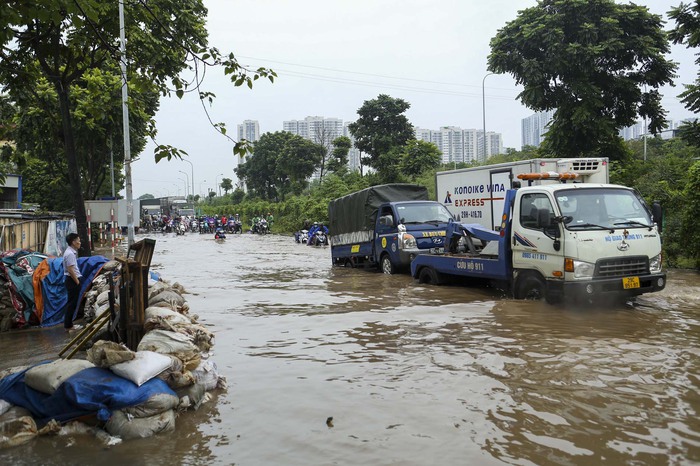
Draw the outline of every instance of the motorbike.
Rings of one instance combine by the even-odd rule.
[[[265,219],[261,219],[263,220],[260,220],[257,226],[257,233],[264,235],[269,233],[269,227],[267,222]]]
[[[176,235],[185,235],[187,228],[184,222],[180,222],[175,229]]]
[[[295,241],[298,243],[306,244],[308,241],[308,230],[304,229],[301,230],[295,233]]]
[[[309,239],[308,245],[315,246],[327,246],[328,244],[328,238],[325,232],[321,230],[319,230],[314,233],[313,237]]]

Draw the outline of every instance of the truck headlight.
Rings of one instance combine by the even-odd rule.
[[[412,235],[407,233],[403,233],[400,238],[399,245],[401,249],[412,249],[417,247],[416,238]]]
[[[651,258],[650,259],[649,264],[651,274],[652,273],[657,273],[661,272],[662,266],[662,256],[663,255],[659,254],[658,255]]]
[[[592,278],[594,274],[595,264],[577,260],[573,260],[573,270],[575,278]]]

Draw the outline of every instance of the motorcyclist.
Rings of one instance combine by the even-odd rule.
[[[224,232],[221,228],[217,228],[215,232],[214,239],[225,239],[226,237]]]

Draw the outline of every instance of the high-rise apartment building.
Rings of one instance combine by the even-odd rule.
[[[248,141],[253,142],[258,141],[260,137],[259,122],[256,120],[244,120],[243,123],[237,126],[238,132],[238,140],[245,139]]]
[[[471,129],[464,129],[453,126],[443,126],[438,131],[419,128],[415,129],[416,139],[433,143],[439,148],[442,154],[442,163],[446,164],[453,163],[468,163],[474,161],[482,161],[492,155],[503,153],[502,137],[501,133],[487,132],[486,147],[484,148],[483,130]]]
[[[523,147],[530,146],[539,147],[544,138],[548,124],[552,121],[554,114],[554,110],[551,111],[539,112],[521,120],[521,141]]]

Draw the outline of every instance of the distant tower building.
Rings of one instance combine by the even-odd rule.
[[[327,118],[319,116],[309,116],[302,120],[295,120],[283,121],[283,130],[320,144],[327,148],[327,154],[330,155],[332,148],[332,141],[338,137],[344,134],[344,129],[343,120],[336,118]],[[321,176],[319,171],[312,176],[313,179],[317,179]]]
[[[554,110],[551,111],[539,112],[521,120],[521,128],[522,132],[521,137],[522,146],[530,146],[539,147],[547,130],[547,125],[552,121],[554,114]]]
[[[362,153],[355,146],[355,139],[350,132],[348,126],[352,122],[345,122],[343,125],[343,135],[347,137],[351,140],[352,145],[348,153],[348,167],[350,171],[360,171],[361,162],[360,158]]]
[[[238,141],[244,139],[252,143],[257,142],[260,138],[259,122],[256,120],[244,120],[242,124],[237,125],[238,135]],[[240,154],[237,158],[237,165],[241,165],[244,161],[242,156]],[[245,190],[242,180],[239,180],[237,186]]]
[[[482,133],[483,135],[483,131],[472,129],[463,129],[453,126],[443,126],[437,131],[419,128],[416,129],[416,139],[433,143],[438,147],[442,154],[442,164],[459,163],[468,163],[479,160],[485,160]],[[498,154],[503,152],[502,137],[500,133],[487,132],[487,148],[486,146],[487,157],[494,154]]]
[[[259,122],[256,120],[244,120],[243,123],[238,125],[238,140],[245,139],[251,142],[257,142],[260,138]]]

